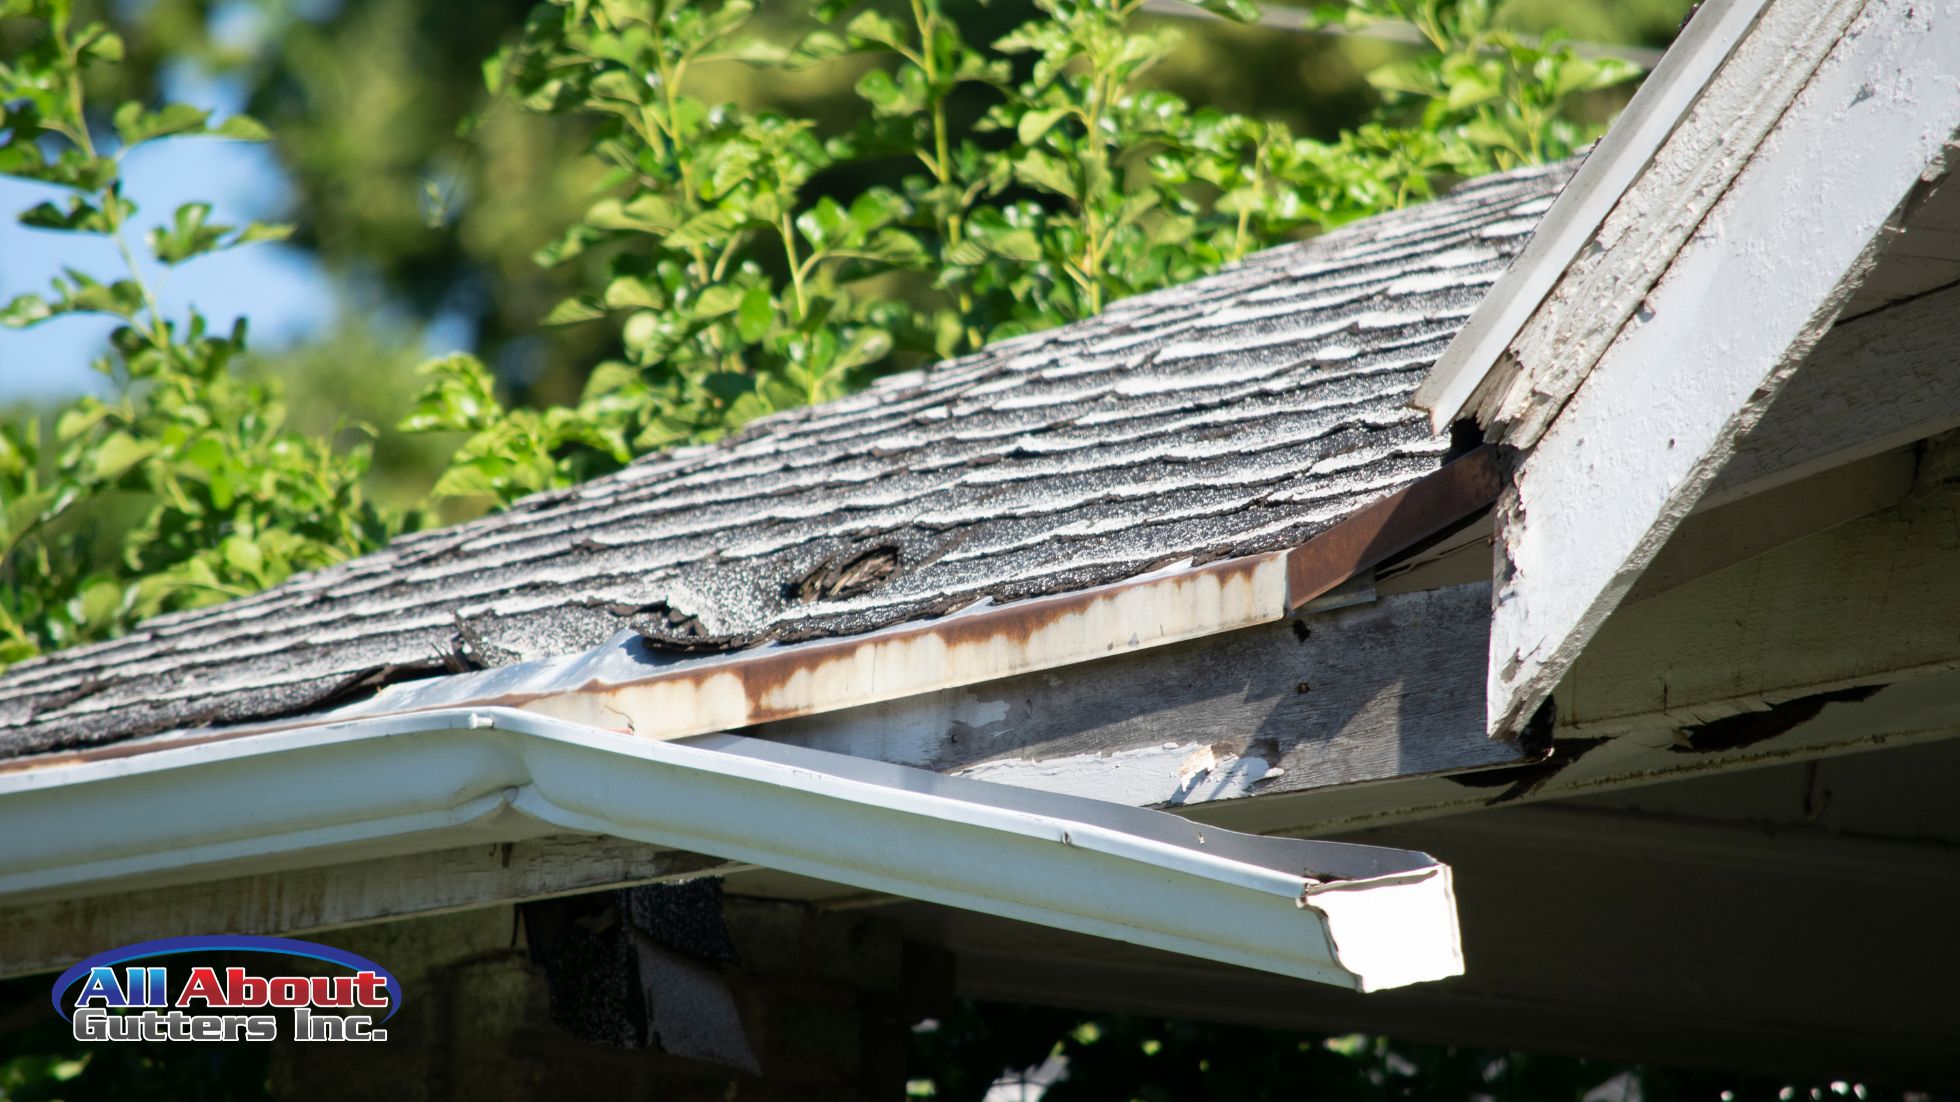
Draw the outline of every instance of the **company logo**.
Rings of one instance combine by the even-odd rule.
[[[281,1037],[281,1017],[288,1021],[285,1036],[298,1041],[386,1041],[387,1031],[379,1026],[398,1011],[402,1002],[401,984],[391,973],[360,955],[309,941],[273,937],[205,936],[162,939],[124,946],[91,956],[63,972],[52,987],[55,1011],[71,1022],[73,1035],[79,1041],[271,1041]],[[274,972],[227,962],[257,953],[323,962],[330,968]],[[187,955],[219,958],[220,963],[150,962]]]

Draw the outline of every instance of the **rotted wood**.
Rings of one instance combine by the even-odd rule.
[[[1516,731],[1549,695],[1683,518],[1690,512],[1826,331],[1868,267],[1879,233],[1924,173],[1939,170],[1946,140],[1960,124],[1960,95],[1943,76],[1960,63],[1960,12],[1895,0],[1874,0],[1859,13],[1861,33],[1844,36],[1702,223],[1706,227],[1686,242],[1515,473],[1498,510],[1498,544],[1505,555],[1493,617],[1489,721],[1492,732]],[[1937,87],[1940,95],[1906,96],[1898,90]]]
[[[1025,675],[910,699],[771,724],[755,733],[804,745],[986,779],[1136,804],[1184,805],[1533,761],[1532,750],[1484,736],[1482,724],[1489,585],[1474,584],[1408,594],[1077,666],[1069,671]]]

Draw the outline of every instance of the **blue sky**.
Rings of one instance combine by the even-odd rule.
[[[263,349],[302,339],[332,323],[337,309],[332,281],[308,251],[284,245],[258,244],[192,262],[169,273],[153,263],[145,270],[165,312],[180,319],[193,303],[222,329],[243,314],[251,319],[253,346]],[[168,222],[178,205],[200,199],[214,204],[213,221],[236,225],[251,219],[278,221],[288,204],[288,183],[269,145],[181,137],[155,142],[134,150],[125,161],[125,194],[140,208],[133,224],[132,245],[145,255],[140,239],[151,226]],[[0,404],[21,399],[46,402],[107,388],[107,381],[88,366],[103,351],[112,321],[93,317],[63,317],[26,330],[0,329]],[[104,280],[122,277],[123,264],[112,245],[99,237],[28,229],[17,224],[14,215],[46,199],[62,200],[64,190],[0,176],[0,303],[24,292],[45,292],[50,278],[69,265]],[[224,83],[184,76],[168,81],[171,99],[227,114],[236,108],[236,97]]]

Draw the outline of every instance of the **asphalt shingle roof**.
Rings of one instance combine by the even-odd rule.
[[[401,539],[385,550],[227,604],[154,619],[124,638],[24,662],[0,675],[0,757],[99,744],[157,732],[302,713],[387,681],[582,651],[629,627],[659,647],[721,647],[855,633],[988,600],[1003,601],[1112,582],[1174,561],[1255,553],[1292,545],[1439,466],[1448,448],[1405,399],[1525,240],[1574,166],[1568,163],[1474,180],[1441,199],[1261,253],[1211,278],[1118,302],[1097,318],[1007,342],[822,406],[773,416],[718,444],[647,457],[608,478],[522,500],[507,512]]]

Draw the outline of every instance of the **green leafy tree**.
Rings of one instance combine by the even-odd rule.
[[[76,23],[66,0],[10,0],[0,15],[35,18],[44,32],[0,67],[0,172],[67,189],[66,202],[43,202],[19,216],[30,228],[106,237],[124,261],[124,271],[105,277],[65,268],[46,294],[25,294],[0,307],[0,324],[21,328],[71,314],[107,315],[118,322],[97,369],[115,381],[115,398],[81,398],[53,419],[0,422],[0,666],[49,649],[110,637],[148,616],[241,596],[383,544],[397,524],[363,500],[366,446],[342,450],[286,429],[277,385],[238,372],[247,326],[214,333],[198,311],[176,319],[161,310],[138,249],[166,271],[221,250],[287,237],[287,225],[216,225],[208,203],[188,203],[137,243],[129,226],[137,208],[122,192],[122,159],[138,146],[162,139],[263,140],[265,129],[242,114],[214,124],[206,112],[180,104],[121,103],[104,119],[93,116],[84,91],[89,68],[121,59],[122,40],[100,23]]]
[[[436,493],[484,495],[498,501],[591,477],[648,450],[720,436],[763,414],[836,396],[889,369],[975,350],[989,341],[1090,316],[1118,298],[1191,280],[1262,247],[1430,195],[1445,180],[1568,154],[1590,133],[1564,113],[1574,97],[1636,76],[1629,64],[1580,58],[1554,37],[1533,41],[1500,28],[1497,11],[1481,0],[1374,0],[1324,16],[1352,21],[1408,18],[1422,28],[1432,48],[1372,77],[1388,94],[1375,118],[1328,141],[1297,137],[1282,123],[1191,106],[1145,79],[1179,44],[1175,29],[1140,25],[1141,0],[1038,0],[1036,15],[987,46],[974,46],[939,0],[912,0],[902,12],[831,2],[815,9],[816,26],[773,38],[751,34],[753,4],[555,0],[535,11],[520,41],[485,66],[490,90],[530,111],[595,120],[589,152],[607,167],[601,192],[574,227],[538,254],[548,266],[601,257],[591,290],[560,303],[546,322],[566,326],[609,317],[620,326],[620,355],[597,367],[577,404],[536,413],[504,409],[487,369],[465,355],[428,364],[431,382],[406,429],[470,433]],[[701,99],[694,84],[704,68],[730,60],[785,73],[847,59],[876,62],[856,83],[859,118],[827,135],[811,120]],[[917,166],[896,181],[839,195],[819,185],[851,168],[893,161]],[[978,94],[991,102],[973,127],[954,126],[956,101]],[[1216,11],[1241,20],[1256,14],[1246,0],[1217,0]]]

